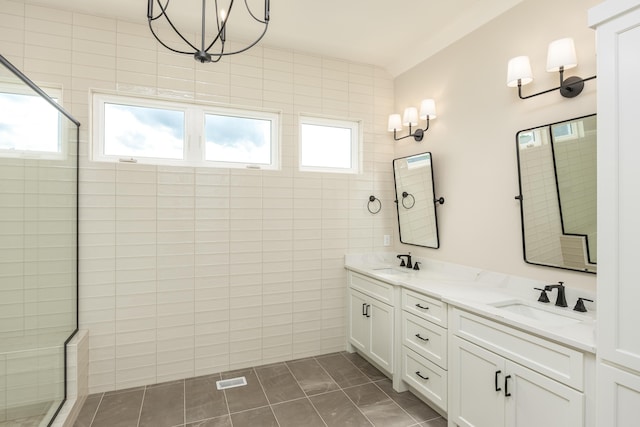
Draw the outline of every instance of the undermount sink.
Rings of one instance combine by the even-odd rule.
[[[541,305],[543,303],[532,302],[521,300],[512,300],[491,305],[501,310],[539,323],[543,323],[549,325],[565,326],[579,323],[585,320],[583,316],[569,312],[563,312],[558,309]]]
[[[386,268],[381,268],[373,269],[374,272],[381,274],[387,274],[391,275],[400,274],[404,274],[408,273],[412,271],[411,269],[405,269],[389,267],[384,267]]]

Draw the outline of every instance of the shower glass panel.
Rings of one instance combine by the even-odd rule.
[[[78,122],[59,106],[62,91],[58,88],[45,88],[51,97],[35,85],[4,58],[0,56],[0,427],[12,425],[46,426],[51,424],[66,398],[66,345],[77,330],[77,220]]]

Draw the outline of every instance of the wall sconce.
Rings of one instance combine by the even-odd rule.
[[[429,127],[430,120],[435,119],[436,115],[435,101],[432,99],[426,99],[421,102],[419,114],[417,108],[413,107],[406,108],[402,117],[398,114],[390,114],[388,122],[388,130],[389,132],[393,131],[395,141],[410,137],[414,137],[415,141],[420,142],[424,138],[424,133]],[[402,129],[403,124],[405,126],[409,126],[409,134],[403,137],[397,137],[397,131]],[[419,128],[412,132],[412,126],[418,126],[418,119],[426,120],[426,125],[425,129]]]
[[[508,87],[518,87],[518,94],[521,99],[527,99],[536,96],[554,91],[559,90],[562,96],[567,98],[571,98],[575,97],[581,93],[585,82],[596,78],[596,75],[583,79],[576,76],[572,76],[564,79],[564,71],[573,68],[577,65],[577,60],[573,38],[563,38],[550,43],[548,49],[546,70],[549,72],[559,72],[560,80],[560,86],[537,93],[525,96],[522,95],[522,86],[531,83],[533,79],[531,68],[528,56],[520,56],[513,58],[508,62],[507,82]]]

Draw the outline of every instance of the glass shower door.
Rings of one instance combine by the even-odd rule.
[[[66,344],[77,330],[77,159],[79,123],[57,105],[63,101],[61,88],[46,88],[47,95],[0,55],[0,169],[0,427],[11,425],[45,426],[51,423],[66,398]]]

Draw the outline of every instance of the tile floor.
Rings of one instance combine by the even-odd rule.
[[[359,355],[343,352],[304,359],[119,391],[95,394],[88,397],[74,426],[79,427],[314,427],[378,426],[393,427],[446,427],[446,421],[438,413],[408,392],[396,393],[391,386],[391,381]],[[216,390],[216,380],[245,376],[248,385],[221,391]]]

